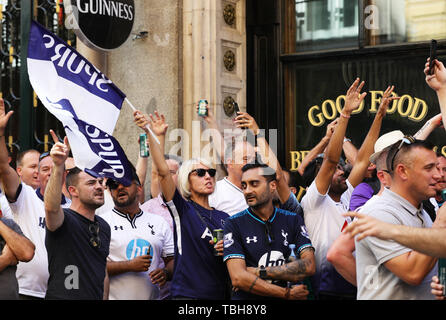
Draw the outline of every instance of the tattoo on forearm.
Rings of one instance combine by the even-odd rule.
[[[256,282],[259,277],[257,275],[256,277],[252,283],[248,291],[249,292],[251,292]]]
[[[268,278],[279,280],[291,281],[296,282],[304,279],[307,275],[307,270],[309,269],[311,262],[305,259],[301,259],[285,264],[281,266],[273,267],[268,268],[267,272]]]

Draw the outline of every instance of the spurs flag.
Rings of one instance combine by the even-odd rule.
[[[27,64],[30,82],[37,95],[43,104],[63,125],[70,144],[76,166],[92,175],[111,178],[127,185],[131,184],[132,167],[117,140],[112,136],[125,96],[106,76],[75,50],[62,40],[37,23],[32,21],[29,40]]]

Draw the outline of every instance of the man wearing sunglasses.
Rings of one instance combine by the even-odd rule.
[[[134,171],[132,185],[126,186],[109,178],[106,184],[110,191],[114,204],[114,209],[101,216],[111,225],[111,235],[110,252],[107,263],[107,270],[110,276],[110,286],[109,299],[114,300],[152,300],[159,299],[160,290],[173,275],[173,261],[174,249],[173,234],[168,223],[162,217],[140,209],[139,204],[139,196],[143,191],[138,177]]]
[[[314,250],[306,230],[302,217],[298,214],[277,208],[273,205],[276,189],[276,175],[273,169],[264,164],[254,163],[243,166],[242,189],[249,208],[229,218],[226,222],[224,228],[224,258],[231,277],[233,287],[237,289],[232,298],[237,300],[275,298],[282,299],[305,299],[309,292],[303,284],[287,287],[287,281],[298,282],[311,275],[315,272]],[[295,244],[297,249],[296,254],[301,258],[284,266],[290,254],[289,244]]]
[[[381,197],[374,202],[373,209],[369,207],[363,210],[363,214],[369,218],[379,221],[399,227],[403,226],[419,228],[429,228],[438,224],[437,219],[434,225],[426,212],[422,208],[421,202],[436,195],[436,184],[440,177],[439,171],[437,167],[437,157],[430,143],[406,136],[391,147],[387,156],[387,167],[392,178],[392,183],[390,189],[385,189]],[[419,300],[434,299],[430,292],[430,281],[437,271],[437,259],[418,252],[388,239],[383,240],[373,237],[362,239],[365,234],[355,238],[357,266],[358,299],[392,299],[403,300],[414,299]],[[362,218],[360,222],[355,221],[346,228],[346,232],[352,232],[356,236],[358,228],[362,223]],[[364,217],[355,213],[348,213],[352,217]],[[360,232],[366,231],[360,228]]]
[[[110,239],[110,227],[104,219],[95,215],[95,210],[104,204],[103,178],[96,178],[77,168],[70,169],[66,177],[66,187],[72,198],[72,202],[69,209],[63,209],[60,204],[62,193],[62,188],[65,172],[65,162],[70,151],[67,136],[63,143],[59,142],[57,136],[51,131],[52,136],[55,143],[51,149],[50,156],[53,163],[53,169],[46,189],[44,198],[46,221],[46,233],[45,244],[48,252],[49,270],[50,276],[48,282],[48,288],[45,299],[63,299],[100,300],[108,298],[108,277],[106,267],[106,260],[109,253]]]
[[[40,156],[38,168],[39,185],[36,190],[22,181],[16,171],[9,165],[7,148],[5,140],[5,129],[14,111],[5,112],[4,100],[0,99],[0,178],[3,185],[3,190],[10,204],[10,206],[15,222],[19,225],[25,236],[35,244],[35,254],[32,260],[26,263],[20,263],[17,267],[17,277],[19,285],[20,299],[44,299],[49,275],[48,270],[48,263],[47,252],[45,248],[45,214],[43,198],[44,194],[53,165],[51,158],[48,153]],[[62,195],[60,204],[64,207],[70,207],[70,200]]]

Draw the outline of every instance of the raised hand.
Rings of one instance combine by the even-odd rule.
[[[51,157],[54,163],[54,165],[59,166],[63,166],[70,153],[70,148],[69,144],[68,139],[65,135],[64,139],[64,143],[60,142],[57,136],[53,130],[50,130],[50,133],[53,139],[54,143],[55,143],[51,149],[50,154]]]
[[[155,117],[151,114],[149,115],[151,122],[151,128],[155,135],[158,136],[164,136],[166,133],[168,128],[168,124],[165,122],[165,118],[163,114],[159,115],[159,114],[155,109],[154,114],[155,112]]]
[[[434,70],[433,75],[429,75],[429,68],[430,58],[428,58],[424,68],[425,80],[426,82],[433,90],[438,91],[444,89],[446,89],[446,69],[443,63],[439,61],[436,58],[434,61]]]
[[[363,80],[360,84],[360,80],[361,79],[357,78],[348,90],[346,94],[345,100],[345,104],[341,114],[342,115],[349,117],[352,112],[357,109],[367,94],[366,92],[365,92],[361,94],[361,91],[365,83]]]
[[[207,107],[207,115],[203,117],[202,117],[208,124],[209,125],[214,125],[216,124],[216,120],[213,113],[212,108],[209,107],[209,104]],[[195,111],[197,114],[199,107],[198,101],[195,107]]]
[[[396,100],[401,98],[399,97],[393,97],[391,96],[393,92],[394,88],[393,84],[392,86],[388,86],[386,90],[385,90],[382,98],[381,103],[378,109],[377,113],[381,115],[381,116],[385,116],[386,113],[389,105],[391,101]]]
[[[339,118],[337,118],[335,119],[327,125],[326,131],[326,135],[325,136],[329,138],[333,135],[336,125],[338,124]]]
[[[5,111],[5,106],[4,101],[1,97],[0,100],[0,136],[4,136],[5,134],[5,130],[9,120],[12,115],[14,111],[12,111],[12,110],[7,113]]]
[[[251,130],[254,134],[255,135],[257,135],[260,131],[259,127],[255,120],[252,116],[245,112],[237,112],[238,115],[235,117],[234,122],[235,122],[237,127],[240,128],[247,128]]]
[[[147,133],[148,133],[148,129],[147,126],[150,122],[150,121],[147,115],[143,114],[141,111],[137,110],[133,112],[134,118],[134,120],[135,124]]]

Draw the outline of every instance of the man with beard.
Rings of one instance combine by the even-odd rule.
[[[51,132],[54,142],[50,155],[54,166],[46,188],[44,197],[46,229],[45,245],[48,253],[48,263],[49,273],[48,288],[45,299],[60,299],[99,300],[108,298],[108,279],[106,267],[106,259],[109,253],[110,235],[110,228],[104,219],[95,215],[96,209],[103,205],[104,201],[102,178],[96,178],[75,167],[69,171],[66,177],[66,187],[72,198],[70,209],[61,209],[62,186],[65,172],[65,162],[70,151],[67,138],[64,139],[64,143],[60,142],[55,134]]]
[[[134,171],[132,184],[127,187],[109,178],[106,184],[110,191],[114,204],[114,208],[102,216],[109,224],[111,228],[110,252],[107,263],[107,270],[110,276],[110,286],[109,299],[114,300],[150,300],[159,299],[160,287],[164,286],[167,280],[170,280],[173,273],[173,263],[174,249],[173,234],[167,221],[160,216],[141,210],[139,206],[139,199],[142,189],[139,178]]]
[[[313,274],[315,270],[314,251],[306,230],[302,217],[298,214],[276,208],[273,204],[273,199],[276,195],[276,175],[273,169],[264,164],[256,163],[245,165],[242,170],[242,189],[249,208],[227,219],[224,228],[224,257],[231,279],[233,287],[238,289],[233,295],[232,299],[237,300],[274,298],[283,299],[305,299],[309,293],[305,285],[287,286],[287,281],[296,283]],[[296,255],[301,258],[284,266],[290,255],[291,251],[288,244],[294,244],[297,249]],[[280,266],[273,269],[269,266]]]

